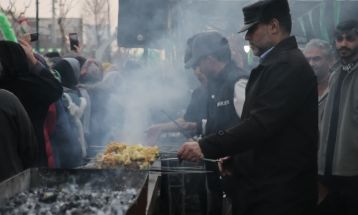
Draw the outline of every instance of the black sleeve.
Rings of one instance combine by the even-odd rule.
[[[260,89],[263,89],[256,95],[254,103],[250,104],[250,109],[248,115],[236,126],[228,130],[219,132],[201,140],[199,143],[203,152],[206,157],[217,158],[236,154],[256,147],[279,133],[282,128],[289,122],[295,112],[304,105],[305,100],[307,96],[316,86],[313,78],[300,68],[292,68],[290,65],[281,63],[272,66],[266,70],[265,82],[261,82]]]
[[[33,126],[27,113],[25,109],[21,103],[15,95],[9,94],[8,99],[9,105],[13,107],[15,112],[15,124],[16,124],[19,141],[18,150],[19,155],[22,161],[23,165],[25,169],[31,167],[35,166],[39,157],[39,150],[38,152],[39,147],[36,138]]]
[[[22,82],[23,88],[30,91],[32,95],[38,95],[32,99],[48,104],[50,104],[56,101],[61,97],[63,90],[61,83],[57,80],[49,70],[42,66],[38,66],[36,67],[37,71],[26,74],[19,78]]]
[[[41,69],[46,68],[39,62],[38,62],[34,65],[30,66],[30,71],[33,73],[38,75],[43,70]]]

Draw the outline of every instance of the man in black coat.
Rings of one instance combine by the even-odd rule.
[[[197,142],[186,142],[178,152],[179,157],[186,160],[199,160],[203,158],[219,158],[231,155],[234,162],[233,169],[233,174],[236,179],[236,197],[233,203],[235,209],[233,214],[250,215],[274,214],[279,215],[300,215],[313,213],[317,198],[317,150],[318,132],[317,83],[314,73],[298,47],[295,38],[290,36],[291,26],[291,17],[287,0],[266,0],[257,2],[244,8],[245,25],[240,32],[247,31],[245,38],[249,43],[255,55],[260,57],[260,63],[251,73],[246,89],[246,98],[240,123],[229,129],[220,131]]]

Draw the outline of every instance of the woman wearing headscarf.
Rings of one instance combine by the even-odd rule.
[[[36,162],[38,166],[47,166],[47,158],[44,140],[44,123],[48,109],[50,104],[58,100],[62,94],[62,88],[60,83],[54,77],[49,70],[44,67],[35,57],[31,45],[24,40],[19,40],[21,44],[9,41],[0,41],[0,59],[3,69],[0,79],[0,87],[11,92],[17,96],[26,110],[30,118],[34,128],[38,143],[39,150],[39,154]]]
[[[51,137],[53,147],[56,148],[55,155],[57,163],[57,167],[66,168],[73,168],[83,164],[83,160],[87,155],[87,146],[84,135],[83,124],[81,120],[87,107],[87,101],[81,94],[77,86],[79,82],[80,74],[80,62],[74,58],[63,58],[53,65],[53,69],[59,73],[61,77],[61,81],[64,91],[62,99],[56,105],[57,114],[56,127]]]
[[[88,107],[85,113],[83,118],[83,122],[85,130],[86,138],[88,142],[89,146],[101,145],[102,143],[103,134],[108,133],[108,128],[105,127],[109,124],[103,121],[107,119],[102,115],[106,112],[107,101],[109,97],[109,93],[106,88],[110,87],[107,83],[103,82],[103,76],[104,76],[102,64],[94,59],[85,59],[78,56],[79,61],[82,62],[81,66],[81,70],[79,82],[79,88],[82,95],[87,99],[88,103]]]

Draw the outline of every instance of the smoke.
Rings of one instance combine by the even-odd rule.
[[[199,85],[191,71],[185,71],[183,62],[186,40],[196,33],[204,31],[217,31],[228,38],[234,54],[233,57],[241,67],[248,69],[247,60],[243,47],[248,42],[244,41],[244,34],[236,34],[243,23],[242,7],[253,1],[215,0],[201,0],[161,1],[156,2],[166,2],[167,6],[153,7],[159,10],[168,10],[145,14],[141,8],[140,13],[131,12],[132,17],[125,19],[126,25],[132,27],[124,29],[143,35],[143,44],[147,38],[146,47],[157,47],[165,52],[165,60],[152,59],[150,54],[137,62],[141,65],[137,69],[126,68],[122,69],[116,74],[122,78],[112,89],[108,96],[107,109],[103,117],[105,122],[109,128],[103,135],[101,143],[105,144],[112,140],[125,141],[129,143],[145,143],[145,130],[153,123],[169,121],[159,110],[165,110],[174,118],[182,116],[189,100],[191,91]],[[307,41],[312,37],[323,36],[325,31],[329,32],[329,28],[325,29],[318,26],[314,17],[313,23],[307,23],[306,17],[310,9],[314,12],[311,16],[319,16],[317,20],[327,17],[332,17],[334,5],[328,5],[323,2],[290,1],[290,5],[293,23],[293,34],[303,38]],[[148,34],[144,33],[149,22],[158,30]],[[168,31],[160,31],[163,24],[162,19],[166,20],[165,13],[169,18],[167,23]],[[139,24],[134,18],[144,14],[148,15]],[[321,20],[321,25],[328,26],[327,20]],[[332,12],[326,12],[328,7]],[[124,59],[116,59],[120,62]]]
[[[145,131],[151,123],[158,121],[157,113],[162,109],[171,111],[183,108],[180,104],[188,94],[185,82],[182,78],[176,76],[164,74],[169,72],[170,65],[153,64],[133,70],[126,68],[130,71],[125,71],[120,84],[109,97],[107,120],[117,119],[112,123],[107,142],[111,140],[118,140],[133,144],[136,143],[145,143]]]
[[[110,89],[103,114],[103,125],[99,126],[108,128],[103,133],[101,139],[101,144],[106,144],[113,140],[126,142],[132,144],[140,143],[145,145],[145,131],[151,124],[170,120],[160,110],[164,110],[174,118],[182,116],[189,101],[192,90],[196,88],[199,84],[192,72],[184,69],[184,51],[187,39],[198,32],[214,30],[228,37],[235,34],[241,24],[240,20],[241,12],[241,3],[236,3],[234,8],[230,2],[218,2],[214,3],[206,1],[179,1],[175,2],[169,1],[168,7],[155,7],[164,10],[169,7],[169,11],[152,13],[145,20],[162,22],[164,18],[162,14],[169,14],[168,25],[169,30],[165,32],[156,32],[149,34],[151,40],[149,44],[145,44],[149,47],[158,47],[165,52],[165,59],[158,59],[161,53],[157,52],[157,58],[153,59],[153,51],[148,53],[148,57],[127,62],[127,66],[116,72],[112,72],[105,82]],[[133,14],[133,19],[126,19],[127,22],[133,21],[133,23],[126,23],[126,26],[131,26],[135,28],[136,21]],[[152,26],[161,26],[161,24],[152,24]],[[128,29],[135,32],[139,29]],[[116,83],[108,84],[115,79]],[[117,59],[118,64],[123,59]]]

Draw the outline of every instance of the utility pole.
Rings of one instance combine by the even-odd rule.
[[[51,35],[52,35],[51,37],[51,41],[53,45],[55,45],[57,40],[56,31],[56,24],[57,26],[56,19],[56,8],[55,6],[57,2],[57,0],[52,0],[52,20]]]
[[[39,33],[39,0],[36,0],[36,32]],[[39,53],[40,41],[41,40],[37,40],[36,45],[36,49]]]
[[[107,30],[108,36],[108,40],[111,40],[112,36],[111,38],[111,19],[110,4],[110,0],[107,0],[107,8],[108,12],[107,16],[108,20],[108,26]],[[111,45],[109,45],[108,50],[108,60],[107,58],[108,62],[111,62],[112,58],[111,60]]]
[[[111,19],[110,4],[110,0],[107,0],[107,8],[108,12],[107,16],[108,20],[108,30],[107,28],[108,34],[108,38],[111,38]]]

